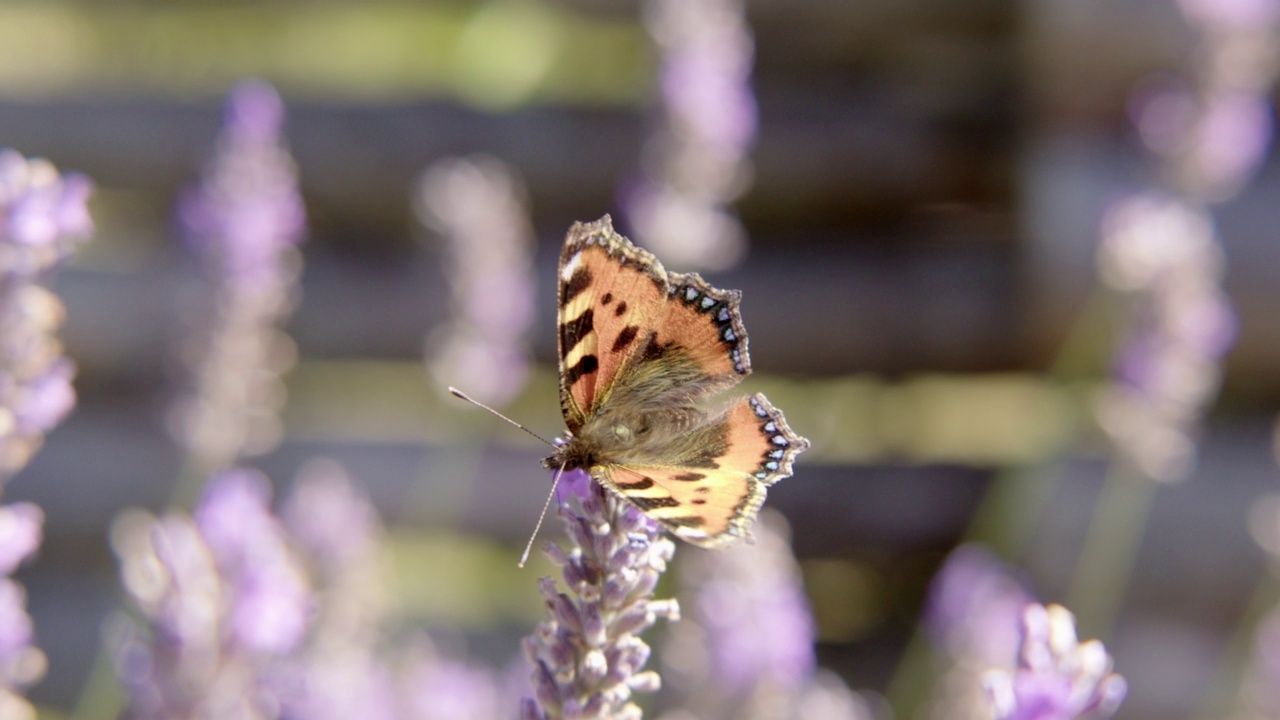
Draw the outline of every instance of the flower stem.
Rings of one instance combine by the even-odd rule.
[[[1122,461],[1113,461],[1106,476],[1067,597],[1068,603],[1089,633],[1102,637],[1108,636],[1115,621],[1128,586],[1156,490],[1156,483],[1128,469]]]

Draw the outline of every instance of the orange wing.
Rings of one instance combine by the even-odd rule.
[[[734,404],[719,421],[727,426],[727,448],[706,467],[681,467],[626,465],[599,465],[589,468],[589,473],[606,487],[624,497],[682,539],[703,547],[714,548],[750,535],[750,527],[765,499],[767,487],[791,474],[794,457],[809,447],[808,441],[791,430],[780,412],[760,393]]]
[[[695,274],[668,273],[654,256],[615,232],[608,215],[593,223],[577,223],[570,229],[560,257],[558,307],[561,406],[569,429],[573,434],[608,399],[618,377],[634,364],[658,358],[666,349],[679,346],[707,378],[726,377],[725,386],[750,373],[746,336],[738,310],[739,292],[715,289]]]

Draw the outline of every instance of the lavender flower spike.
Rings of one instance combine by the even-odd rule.
[[[242,718],[246,720],[270,720],[297,689],[287,664],[306,638],[313,600],[308,580],[280,522],[270,511],[270,481],[255,470],[234,469],[212,478],[193,517],[174,511],[159,519],[137,510],[119,518],[112,534],[124,585],[140,613],[140,625],[128,631],[119,653],[119,670],[131,700],[125,716],[134,720],[168,720],[174,718]]]
[[[1108,718],[1115,712],[1126,694],[1127,684],[1122,677],[1112,672],[1112,661],[1101,642],[1093,640],[1081,644],[1077,640],[1073,615],[1062,606],[1030,604],[1024,612],[1024,635],[1021,647],[1018,669],[1012,673],[1001,670],[990,670],[985,677],[985,685],[995,720],[1067,720]]]
[[[193,372],[193,386],[172,411],[171,430],[191,453],[193,476],[200,477],[235,464],[239,459],[271,450],[282,435],[279,411],[285,391],[281,375],[290,368],[297,354],[291,339],[277,328],[286,321],[296,300],[301,255],[297,248],[305,229],[305,214],[296,169],[282,137],[284,107],[279,95],[266,83],[252,82],[237,86],[228,99],[225,126],[219,138],[217,151],[204,173],[201,184],[183,200],[179,212],[187,240],[209,271],[212,297],[201,326],[193,328],[183,353]]]
[[[0,482],[22,468],[42,444],[44,435],[64,419],[76,402],[71,383],[75,366],[64,356],[55,334],[66,313],[60,299],[39,284],[39,275],[66,259],[93,231],[86,204],[93,185],[86,177],[77,174],[61,175],[50,162],[37,159],[28,160],[12,150],[0,150],[0,339],[0,459]]]
[[[525,654],[534,667],[532,678],[536,699],[525,698],[520,716],[527,720],[586,718],[640,720],[640,708],[629,700],[633,691],[655,691],[661,682],[657,672],[642,671],[651,650],[638,636],[660,617],[676,621],[680,611],[675,600],[652,600],[653,590],[674,553],[674,544],[663,536],[660,528],[630,504],[604,492],[584,471],[565,472],[560,485],[560,514],[569,533],[568,551],[552,542],[546,552],[561,568],[569,593],[559,593],[552,578],[543,578],[539,584],[550,615],[524,643]]]
[[[0,621],[0,718],[35,719],[35,710],[21,694],[22,689],[40,679],[45,673],[46,659],[42,651],[34,646],[34,630],[32,621],[26,610],[26,595],[22,586],[7,576],[21,563],[31,558],[40,544],[43,514],[39,507],[29,503],[0,506]]]

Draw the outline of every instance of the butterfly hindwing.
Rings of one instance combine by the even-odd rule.
[[[608,487],[627,498],[682,539],[706,547],[715,547],[750,534],[749,529],[764,501],[768,485],[791,475],[793,458],[808,447],[808,441],[792,432],[779,411],[770,404],[763,394],[758,393],[737,402],[715,424],[723,427],[723,441],[716,455],[696,464],[607,465],[591,468],[591,474]]]
[[[693,469],[676,467],[603,465],[591,468],[591,475],[606,487],[626,498],[653,519],[684,540],[705,547],[717,547],[748,534],[749,526],[765,499],[765,486],[746,473],[724,469]]]

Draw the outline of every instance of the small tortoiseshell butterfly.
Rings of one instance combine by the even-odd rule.
[[[615,232],[608,215],[593,223],[576,223],[569,231],[559,260],[558,333],[561,405],[568,432],[544,463],[549,468],[583,468],[604,487],[628,500],[680,538],[703,547],[717,547],[747,535],[771,484],[791,475],[793,459],[810,444],[788,427],[782,414],[760,393],[716,406],[714,395],[731,387],[751,372],[745,332],[739,310],[740,291],[715,289],[695,273],[670,273],[654,256]]]

